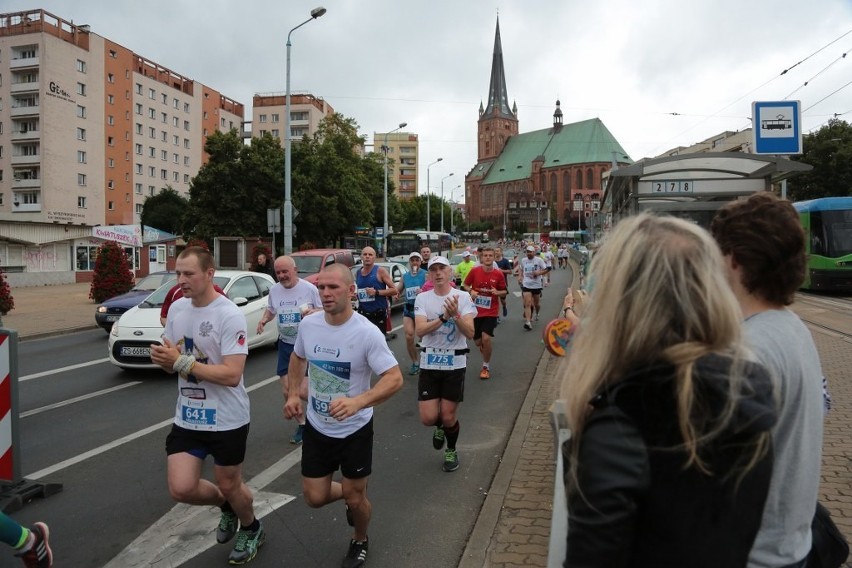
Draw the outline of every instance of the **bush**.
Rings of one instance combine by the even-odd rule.
[[[108,241],[98,248],[93,280],[90,289],[89,297],[98,304],[110,298],[127,292],[134,286],[134,276],[124,250],[116,242]]]
[[[5,315],[13,309],[14,309],[14,300],[11,294],[10,287],[4,276],[2,271],[0,271],[0,314]]]

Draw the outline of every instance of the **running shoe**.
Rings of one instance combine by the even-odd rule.
[[[481,370],[479,377],[480,379],[485,380],[490,379],[490,372],[489,368],[483,367]]]
[[[539,312],[536,312],[535,315],[535,321],[539,321]]]
[[[342,568],[358,568],[364,566],[367,558],[368,544],[368,539],[361,541],[357,541],[351,540],[347,554],[342,563]]]
[[[218,527],[216,533],[216,539],[219,544],[224,544],[230,541],[236,534],[238,526],[238,519],[236,514],[232,511],[222,511]]]
[[[530,321],[526,321],[524,324],[524,328],[529,331],[530,330],[532,330],[532,326]]]
[[[303,424],[298,425],[296,430],[290,439],[290,443],[296,445],[301,444],[303,440],[304,426]]]
[[[433,446],[437,451],[443,448],[445,440],[445,433],[442,427],[436,426],[434,431],[432,440],[433,442]]]
[[[444,462],[442,467],[444,472],[451,472],[456,471],[459,467],[459,461],[456,449],[447,448],[444,452]]]
[[[27,568],[50,568],[52,565],[52,551],[49,545],[49,528],[44,522],[36,522],[29,530],[33,534],[34,540],[30,548],[23,552],[16,554],[16,556],[20,557]]]
[[[419,373],[420,369],[419,365],[415,363],[412,363],[412,364],[409,371],[409,375],[415,375]]]
[[[235,565],[240,565],[248,563],[255,558],[258,550],[265,542],[265,532],[261,523],[257,531],[240,530],[238,531],[235,545],[229,556],[228,564]]]
[[[503,304],[502,309],[502,315],[503,317],[507,317],[508,316],[508,312],[507,305],[505,304]]]

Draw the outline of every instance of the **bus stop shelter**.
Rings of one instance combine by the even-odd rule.
[[[622,218],[643,211],[652,211],[688,218],[707,228],[716,211],[727,202],[760,191],[770,191],[778,184],[785,184],[785,180],[799,173],[810,171],[812,166],[782,157],[732,152],[717,152],[680,155],[641,160],[631,165],[612,170],[604,175],[605,188],[601,211],[602,217],[601,230],[605,230]]]

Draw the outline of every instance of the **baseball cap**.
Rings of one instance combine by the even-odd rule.
[[[465,251],[462,253],[462,257],[467,257],[471,256],[471,253],[469,251]]]
[[[531,245],[529,246],[527,246],[525,250],[529,252],[535,252],[535,247]]]
[[[449,262],[446,257],[436,255],[436,256],[431,257],[428,264],[428,268],[431,268],[433,265],[440,264],[447,266],[449,266]]]
[[[417,252],[413,252],[409,255],[409,259],[414,258],[414,257],[418,258],[422,261],[423,260],[421,255]]]

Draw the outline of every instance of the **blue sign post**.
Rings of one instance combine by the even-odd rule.
[[[800,101],[773,101],[769,102],[752,102],[752,117],[754,144],[754,154],[801,154],[803,150],[803,138],[801,126],[801,108]]]

